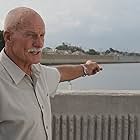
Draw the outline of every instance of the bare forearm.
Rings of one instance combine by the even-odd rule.
[[[84,64],[74,65],[64,65],[58,66],[56,67],[60,73],[61,77],[60,82],[67,81],[69,81],[75,79],[79,77],[89,75],[87,76],[93,75],[100,71],[101,69],[102,71],[102,67],[97,64],[96,62],[89,60]]]
[[[69,81],[75,79],[84,75],[82,66],[80,65],[62,65],[55,67],[59,70],[61,77],[61,78],[60,82],[67,81]]]

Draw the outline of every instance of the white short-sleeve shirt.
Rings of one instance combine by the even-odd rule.
[[[45,66],[40,64],[36,64],[32,65],[32,69],[33,73],[32,78],[24,73],[14,62],[10,60],[8,56],[4,53],[4,49],[0,54],[0,140],[46,140],[48,136],[48,140],[52,140],[51,115],[51,111],[50,98],[48,98],[52,95],[54,96],[56,90],[60,80],[60,74],[56,68],[53,68]]]

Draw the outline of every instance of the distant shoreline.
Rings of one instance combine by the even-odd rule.
[[[98,63],[103,64],[107,64],[124,63],[140,63],[140,56],[109,56],[93,55],[68,55],[52,54],[46,54],[48,55],[43,55],[41,61],[42,64],[50,65],[67,64],[77,64],[84,63],[88,60],[96,61]]]

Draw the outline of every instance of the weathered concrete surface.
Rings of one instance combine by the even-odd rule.
[[[101,91],[74,91],[64,92],[58,95],[51,99],[52,106],[53,120],[53,140],[110,140],[140,140],[140,91],[115,91],[111,90],[107,91],[99,90]]]
[[[95,61],[99,63],[140,63],[140,56],[109,56],[93,55],[68,55],[52,54],[45,54],[47,55],[43,55],[41,61],[42,64],[47,64],[51,65],[56,64],[75,64],[84,63],[88,60],[90,59],[91,60]]]

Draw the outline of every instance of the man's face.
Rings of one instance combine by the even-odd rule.
[[[22,29],[19,29],[13,32],[12,37],[12,43],[11,47],[12,59],[20,65],[25,64],[35,64],[40,62],[41,56],[41,51],[38,49],[43,48],[44,43],[45,27],[43,21],[39,18],[33,19],[35,18],[29,20],[33,22],[32,23],[24,26]],[[36,50],[37,48],[37,51],[33,51]]]

